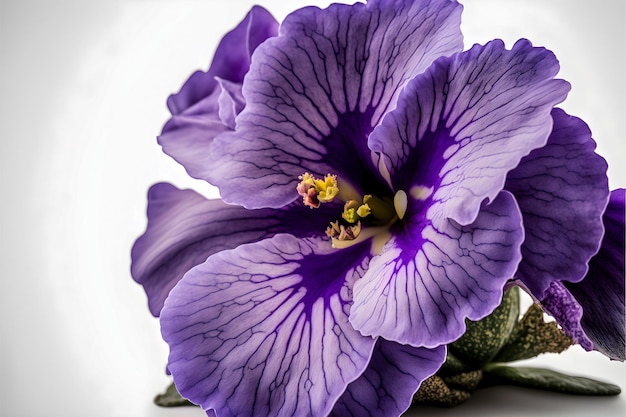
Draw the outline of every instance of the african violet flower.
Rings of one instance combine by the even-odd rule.
[[[570,85],[554,78],[559,66],[552,53],[520,39],[509,51],[500,40],[462,52],[461,6],[452,0],[371,0],[367,4],[333,5],[323,11],[312,6],[295,11],[279,26],[263,8],[254,7],[241,24],[222,40],[208,73],[196,72],[168,104],[173,115],[159,139],[165,151],[186,167],[189,174],[219,187],[223,200],[207,200],[194,192],[159,183],[149,191],[148,228],[133,248],[132,276],[145,287],[153,315],[160,315],[163,336],[170,346],[169,368],[182,395],[219,416],[256,415],[401,415],[422,381],[437,371],[445,359],[445,345],[463,335],[466,321],[484,318],[500,303],[505,285],[514,278],[539,300],[554,283],[581,281],[602,237],[602,215],[608,199],[605,161],[593,153],[594,145],[584,123],[553,107],[565,98]]]

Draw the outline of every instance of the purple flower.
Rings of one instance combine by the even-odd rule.
[[[449,0],[371,0],[365,5],[332,5],[324,11],[314,7],[299,9],[285,19],[276,37],[276,22],[258,6],[221,43],[208,73],[195,73],[168,103],[173,115],[159,139],[165,151],[186,167],[189,174],[218,186],[224,200],[207,200],[193,191],[158,183],[149,191],[148,226],[133,248],[132,276],[145,287],[152,313],[160,316],[163,336],[170,346],[169,368],[182,395],[220,416],[307,415],[396,416],[405,411],[422,381],[437,371],[445,359],[445,345],[465,333],[465,319],[478,320],[489,314],[501,301],[504,285],[514,277],[540,300],[553,283],[581,282],[602,237],[602,216],[608,196],[605,162],[593,152],[594,146],[585,124],[553,107],[565,98],[570,85],[554,78],[559,66],[553,54],[522,39],[508,51],[500,40],[462,52],[461,5]]]

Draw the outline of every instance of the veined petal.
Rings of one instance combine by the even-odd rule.
[[[564,81],[552,79],[558,70],[558,63],[552,53],[542,48],[533,48],[528,41],[520,40],[510,51],[506,50],[502,41],[493,41],[484,46],[476,45],[468,51],[437,60],[426,72],[410,82],[399,99],[397,109],[387,115],[382,123],[370,137],[370,146],[373,151],[382,153],[395,189],[405,191],[419,200],[430,196],[424,196],[422,190],[429,190],[436,205],[431,206],[429,217],[436,216],[442,219],[453,219],[461,224],[470,224],[475,218],[484,199],[492,201],[503,188],[507,172],[516,167],[531,150],[544,145],[552,128],[551,108],[566,97],[570,85]]]
[[[394,236],[387,244],[381,255],[373,258],[366,274],[354,285],[354,303],[351,310],[350,321],[361,333],[419,347],[435,347],[455,340],[465,332],[465,319],[478,320],[489,314],[501,302],[504,284],[514,273],[521,258],[520,247],[523,240],[523,233],[519,210],[512,195],[504,190],[491,204],[483,206],[474,222],[470,225],[462,226],[452,220],[433,222],[427,219],[411,218],[407,226],[399,230],[393,230]]]
[[[209,170],[209,182],[218,186],[224,199],[250,208],[282,206],[294,200],[297,177],[305,171],[320,176],[330,173],[336,174],[358,188],[360,184],[368,184],[368,193],[379,194],[388,188],[373,162],[371,152],[367,145],[367,137],[383,115],[395,105],[399,92],[411,78],[425,70],[436,58],[462,49],[462,38],[459,27],[461,6],[451,0],[376,0],[363,4],[348,5],[334,4],[323,11],[313,6],[298,10],[287,17],[281,27],[279,36],[268,40],[257,49],[243,87],[246,107],[239,117],[236,131],[222,134],[211,145],[216,157]]]
[[[560,109],[554,109],[552,115],[554,126],[546,146],[533,151],[521,161],[519,166],[508,174],[505,188],[513,193],[520,207],[524,223],[525,241],[522,247],[523,258],[516,275],[539,301],[543,299],[545,291],[552,281],[578,282],[585,276],[589,259],[598,251],[603,233],[602,217],[609,195],[606,173],[607,165],[603,158],[594,153],[595,145],[588,127],[582,120],[568,115]]]
[[[581,324],[586,334],[593,343],[595,349],[613,359],[624,361],[626,357],[625,346],[625,313],[625,199],[626,191],[622,189],[612,191],[608,206],[603,217],[605,228],[605,233],[600,250],[591,260],[589,264],[589,270],[583,281],[573,284],[565,282],[565,285],[580,304],[583,310]]]
[[[587,350],[595,349],[612,359],[622,361],[626,360],[625,277],[624,273],[625,255],[625,189],[619,189],[612,192],[603,219],[606,230],[600,250],[590,261],[588,272],[583,281],[576,283],[564,282],[551,282],[540,302],[542,308],[554,318],[568,336]]]
[[[316,233],[321,234],[334,214],[325,213],[331,209],[323,206],[313,216],[310,209],[300,204],[289,206],[282,210],[267,209],[257,210],[247,210],[239,206],[228,205],[219,200],[208,200],[191,190],[180,190],[168,183],[159,183],[150,188],[148,195],[148,225],[146,231],[134,244],[131,255],[132,259],[131,272],[134,279],[144,287],[148,297],[149,308],[153,315],[158,316],[164,301],[170,291],[186,272],[195,266],[204,262],[211,255],[220,251],[235,248],[241,244],[253,242],[267,238],[279,233],[290,233],[297,236],[309,236]]]
[[[224,36],[217,48],[211,66],[207,72],[198,71],[191,75],[178,93],[171,95],[168,99],[168,107],[173,115],[180,114],[212,93],[217,85],[216,76],[234,82],[241,83],[250,66],[250,58],[256,47],[268,38],[276,35],[278,31],[278,23],[268,11],[259,6],[254,6],[236,28]]]
[[[207,180],[207,167],[215,160],[210,151],[210,146],[215,136],[235,128],[234,119],[246,104],[241,94],[241,83],[249,68],[251,55],[258,45],[266,39],[277,34],[278,23],[264,8],[255,5],[241,23],[224,37],[218,47],[212,64],[208,72],[198,71],[191,76],[178,93],[169,97],[168,102],[172,117],[165,125],[158,140],[164,152],[181,164],[191,177]]]
[[[414,395],[423,381],[437,372],[445,361],[446,355],[446,349],[444,345],[433,349],[419,348],[378,339],[368,368],[357,380],[348,385],[347,389],[337,402],[330,417],[397,417],[404,413],[410,406]]]
[[[326,416],[348,384],[362,374],[370,359],[375,342],[374,338],[363,336],[348,323],[352,284],[363,274],[368,262],[369,245],[358,245],[342,250],[335,250],[323,239],[299,239],[283,234],[263,241],[220,252],[186,274],[167,299],[161,315],[162,335],[171,347],[168,367],[181,394],[206,409],[213,408],[220,417],[242,416]]]

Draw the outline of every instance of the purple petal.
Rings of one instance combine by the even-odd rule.
[[[325,239],[298,239],[290,235],[278,235],[270,239],[218,253],[188,273],[172,291],[166,302],[161,315],[162,335],[170,346],[169,369],[181,394],[206,409],[213,408],[220,417],[248,415],[260,416],[327,415],[348,384],[364,371],[371,357],[375,339],[363,336],[350,326],[348,319],[353,281],[360,277],[367,266],[367,245],[358,245],[342,250],[333,250]]]
[[[133,278],[145,288],[151,313],[157,317],[168,293],[189,269],[204,262],[209,256],[220,251],[237,247],[241,244],[253,242],[270,237],[278,233],[288,232],[297,236],[307,236],[317,233],[322,234],[331,216],[332,207],[321,207],[313,216],[310,209],[300,204],[295,204],[282,210],[265,209],[261,210],[247,210],[239,206],[228,205],[219,200],[208,200],[191,190],[180,190],[169,184],[161,183],[153,186],[148,193],[148,225],[146,231],[136,242],[132,250],[132,261],[131,270]]]
[[[462,49],[462,38],[459,28],[461,7],[455,1],[445,0],[393,1],[381,0],[351,6],[335,4],[324,10],[311,7],[301,9],[288,16],[282,25],[280,36],[270,39],[258,48],[243,87],[247,105],[239,117],[236,132],[222,134],[212,143],[212,150],[217,156],[209,169],[209,182],[218,186],[224,199],[250,208],[279,207],[294,200],[298,176],[305,172],[319,175],[336,174],[356,187],[367,183],[369,193],[380,195],[388,188],[373,162],[371,152],[367,146],[367,137],[386,111],[394,107],[399,93],[409,79],[426,69],[434,59]]]
[[[221,91],[218,101],[219,107],[218,111],[219,117],[223,124],[227,126],[230,130],[235,130],[235,117],[241,112],[245,106],[245,100],[242,93],[242,88],[241,84],[217,78],[218,82],[220,83]]]
[[[348,385],[347,389],[335,405],[330,417],[374,417],[381,416],[390,417],[399,416],[407,410],[411,404],[414,395],[417,391],[423,380],[433,375],[442,365],[446,357],[446,350],[444,345],[434,349],[418,348],[378,339],[368,368],[357,380]]]
[[[600,250],[597,255],[593,257],[589,264],[589,270],[583,281],[575,284],[566,283],[565,285],[583,308],[583,315],[581,324],[587,336],[593,341],[595,349],[613,359],[624,361],[626,359],[625,346],[625,264],[625,189],[621,189],[612,191],[609,204],[603,218],[606,232]]]
[[[514,194],[522,212],[525,232],[525,241],[522,247],[523,258],[516,275],[536,298],[542,299],[547,288],[554,281],[580,281],[587,271],[587,262],[598,250],[603,233],[602,216],[609,194],[606,174],[607,164],[603,158],[594,153],[595,145],[588,127],[582,120],[568,115],[559,108],[552,111],[554,126],[546,146],[535,150],[521,161],[520,165],[508,175],[505,188]]]
[[[462,224],[473,222],[484,199],[493,200],[503,187],[507,172],[516,167],[522,158],[535,148],[545,145],[552,126],[550,112],[553,106],[564,99],[570,86],[565,81],[552,79],[558,70],[558,63],[552,53],[542,48],[533,48],[529,41],[517,41],[511,51],[506,50],[502,41],[493,41],[484,46],[476,45],[468,51],[438,60],[423,74],[415,78],[407,87],[400,98],[397,109],[387,115],[383,122],[370,137],[370,146],[374,151],[382,153],[394,187],[422,199],[423,190],[434,192],[433,199],[441,203],[437,208],[439,217],[453,219]]]
[[[164,152],[184,166],[190,176],[201,179],[207,179],[207,166],[215,159],[210,152],[210,145],[216,136],[234,128],[234,119],[246,104],[240,91],[244,76],[249,68],[251,55],[257,46],[266,39],[277,34],[278,22],[264,9],[255,5],[238,26],[224,37],[218,47],[212,65],[207,73],[199,71],[193,74],[177,94],[170,96],[167,102],[173,117],[166,123],[158,140]]]
[[[231,129],[229,125],[224,123],[220,116],[220,97],[228,96],[224,94],[222,89],[219,85],[210,95],[199,102],[182,114],[174,115],[165,125],[161,134],[158,138],[158,143],[162,146],[164,153],[170,156],[184,167],[189,175],[195,178],[202,179],[206,178],[206,166],[213,158],[209,149],[214,137]]]
[[[625,329],[626,325],[624,260],[625,242],[625,206],[624,201],[625,189],[612,191],[607,209],[604,214],[603,219],[606,230],[600,251],[589,263],[589,270],[583,281],[576,283],[551,282],[540,303],[545,311],[552,315],[568,336],[587,350],[596,349],[612,359],[624,361],[626,357],[625,346]]]
[[[219,77],[233,82],[242,83],[245,75],[248,71],[250,64],[250,58],[256,47],[268,38],[276,36],[278,29],[278,24],[268,11],[259,6],[254,6],[236,28],[224,36],[219,44],[208,72],[197,71],[188,79],[179,92],[170,96],[168,100],[168,107],[173,115],[177,115],[183,112],[206,97],[212,94],[217,84],[215,77]]]
[[[455,340],[465,332],[465,319],[478,320],[487,315],[500,303],[505,283],[514,273],[521,257],[520,248],[523,238],[520,215],[514,197],[504,190],[491,204],[483,206],[473,224],[462,226],[451,220],[435,222],[426,218],[413,217],[405,220],[408,225],[403,229],[394,231],[394,237],[388,242],[381,255],[373,258],[366,275],[354,285],[354,304],[351,310],[350,322],[365,335],[380,336],[386,339],[415,346],[434,347]]]

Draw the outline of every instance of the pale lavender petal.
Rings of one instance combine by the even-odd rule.
[[[173,117],[166,123],[158,140],[164,152],[184,166],[191,177],[207,180],[207,166],[215,160],[210,151],[210,145],[216,136],[234,128],[234,119],[246,104],[240,91],[243,79],[249,68],[251,55],[258,45],[266,39],[276,35],[278,24],[272,16],[263,8],[255,5],[238,26],[224,37],[218,47],[212,64],[208,72],[199,71],[193,74],[178,93],[168,98],[168,105]]]
[[[207,72],[198,71],[191,75],[178,93],[171,95],[168,99],[168,107],[173,115],[180,114],[206,97],[212,94],[217,84],[215,77],[219,77],[233,82],[242,83],[245,75],[248,71],[250,64],[250,58],[256,47],[268,38],[276,35],[278,30],[278,24],[268,11],[259,6],[254,6],[239,25],[223,37],[215,53],[211,66]]]
[[[256,210],[247,210],[239,206],[228,205],[219,200],[208,200],[191,190],[180,190],[169,184],[162,183],[152,186],[148,194],[148,223],[146,231],[134,244],[131,255],[132,259],[131,272],[134,279],[143,286],[148,298],[149,308],[153,315],[158,316],[168,293],[189,269],[204,262],[209,256],[220,251],[237,247],[241,244],[253,242],[270,237],[278,233],[288,232],[297,236],[309,236],[315,234],[322,234],[333,215],[331,207],[321,207],[312,217],[310,209],[298,203],[281,210],[268,209]]]
[[[504,190],[491,204],[483,206],[474,222],[463,227],[452,220],[434,222],[427,217],[413,216],[405,220],[406,225],[397,228],[380,256],[373,258],[366,274],[354,285],[354,304],[351,310],[350,321],[361,333],[416,346],[433,347],[455,340],[465,332],[465,319],[478,320],[489,314],[501,301],[504,285],[514,273],[521,258],[520,247],[524,238],[519,210],[512,195]]]
[[[446,349],[444,345],[434,349],[418,348],[378,339],[368,368],[357,380],[348,385],[347,389],[337,402],[330,417],[398,417],[407,410],[411,404],[414,395],[423,381],[437,372],[446,359]]]
[[[589,264],[589,270],[583,281],[575,284],[566,283],[565,285],[578,301],[582,307],[583,313],[581,324],[586,334],[594,342],[594,348],[613,359],[624,361],[626,357],[625,348],[625,333],[626,329],[625,304],[625,189],[620,189],[612,191],[609,204],[603,218],[606,230],[600,251],[591,260]]]
[[[462,224],[469,224],[474,220],[484,199],[493,200],[503,187],[507,172],[516,167],[522,158],[535,148],[545,145],[552,126],[550,112],[553,106],[564,99],[569,89],[569,83],[553,79],[559,68],[558,63],[552,53],[542,48],[533,48],[528,41],[520,40],[508,51],[502,41],[493,41],[484,46],[476,45],[468,51],[438,60],[423,74],[415,78],[406,88],[400,98],[397,109],[387,115],[383,122],[370,137],[370,146],[374,151],[382,153],[395,190],[401,189],[420,200],[430,193],[436,203],[428,209],[441,219],[453,219]]]
[[[609,194],[605,159],[594,153],[595,145],[590,130],[582,120],[568,115],[559,108],[552,111],[554,126],[546,146],[535,150],[522,160],[519,166],[508,174],[505,188],[513,193],[520,207],[524,223],[525,241],[522,247],[523,258],[516,275],[537,299],[542,299],[550,283],[556,281],[578,282],[585,276],[589,259],[598,251],[603,234],[602,217]]]
[[[399,93],[409,79],[426,69],[434,59],[462,49],[462,38],[459,28],[461,7],[454,1],[446,0],[393,1],[380,0],[351,6],[336,3],[324,10],[313,7],[298,10],[284,20],[279,36],[268,40],[257,49],[243,88],[247,105],[238,118],[236,132],[221,134],[211,145],[216,158],[208,170],[210,182],[218,186],[224,199],[250,208],[279,207],[294,200],[298,176],[305,172],[319,175],[336,174],[356,187],[367,183],[369,193],[380,195],[388,188],[373,162],[371,152],[367,146],[367,137],[386,111],[394,107]]]
[[[218,85],[211,94],[181,114],[175,115],[167,122],[158,138],[158,143],[162,146],[164,153],[170,156],[184,167],[189,175],[195,178],[204,179],[207,164],[213,160],[210,150],[210,145],[216,136],[229,130],[229,126],[223,122],[219,115],[220,111],[219,99],[222,95],[222,89]]]
[[[245,98],[243,97],[241,84],[218,78],[221,89],[220,95],[218,99],[219,108],[218,111],[219,117],[223,124],[227,126],[230,130],[235,130],[235,117],[241,112],[245,106]]]
[[[358,245],[342,250],[333,250],[325,239],[300,239],[284,234],[260,242],[246,245],[211,256],[205,263],[191,270],[172,291],[166,302],[161,315],[162,335],[171,347],[168,367],[181,394],[206,409],[213,408],[220,417],[244,416],[261,416],[327,415],[348,384],[357,378],[367,367],[376,339],[363,336],[348,323],[352,283],[361,276],[367,266],[369,245]]]

